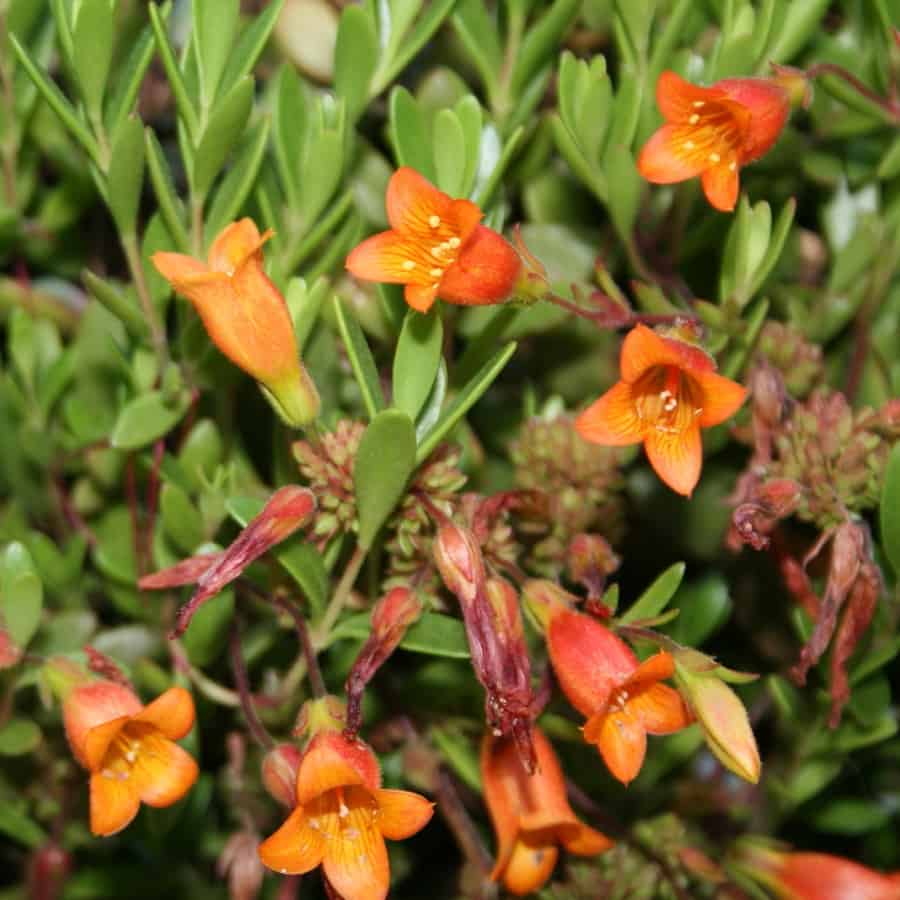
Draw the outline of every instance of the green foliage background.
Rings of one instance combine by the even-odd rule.
[[[246,378],[213,350],[191,306],[173,296],[147,260],[160,248],[203,256],[212,237],[242,214],[277,232],[267,249],[268,272],[287,297],[305,360],[322,394],[325,427],[348,417],[368,423],[368,451],[348,494],[356,535],[340,535],[319,550],[295,536],[247,574],[261,594],[281,587],[302,598],[321,643],[326,682],[337,692],[369,623],[360,608],[321,628],[333,586],[355,539],[372,552],[357,586],[368,601],[378,596],[385,526],[408,481],[444,440],[460,445],[468,489],[488,494],[515,484],[508,446],[531,416],[578,409],[611,384],[617,372],[616,338],[550,304],[408,313],[398,289],[358,285],[343,273],[344,256],[363,237],[386,226],[382,196],[392,169],[412,165],[449,194],[473,198],[498,230],[516,223],[563,297],[624,290],[642,313],[672,315],[692,296],[724,375],[741,379],[767,322],[779,321],[822,351],[825,376],[836,390],[856,379],[854,405],[878,407],[900,395],[900,177],[898,4],[892,0],[504,0],[380,0],[343,6],[288,0],[239,6],[235,0],[143,4],[132,0],[0,0],[0,318],[4,339],[0,398],[0,614],[26,659],[0,674],[0,898],[24,898],[28,862],[52,838],[72,857],[64,898],[227,896],[213,864],[228,837],[247,820],[268,835],[282,815],[260,790],[256,748],[239,774],[227,766],[226,735],[243,729],[224,649],[230,620],[240,610],[244,653],[268,729],[286,736],[307,689],[298,675],[294,632],[257,597],[226,590],[199,615],[182,643],[187,662],[177,673],[165,634],[179,596],[139,593],[136,578],[214,544],[226,545],[276,486],[301,480],[287,433]],[[871,524],[885,584],[875,623],[852,663],[853,698],[837,731],[828,730],[825,675],[798,689],[784,676],[812,625],[791,601],[766,555],[724,550],[729,496],[748,454],[724,427],[708,435],[704,478],[690,503],[667,492],[641,460],[626,469],[619,591],[628,604],[673,563],[686,562],[662,603],[682,609],[669,633],[761,678],[741,692],[756,725],[765,767],[760,787],[740,785],[704,752],[696,728],[652,744],[645,770],[627,792],[609,778],[558,700],[543,721],[575,779],[594,801],[655,849],[693,843],[720,859],[730,839],[748,830],[898,870],[897,606],[900,565],[900,452],[896,448],[870,502],[858,510]],[[85,824],[86,782],[66,750],[57,711],[38,690],[39,660],[58,652],[79,658],[87,642],[118,661],[147,698],[181,679],[199,700],[198,726],[187,741],[204,771],[188,799],[170,810],[150,811],[114,840],[91,840]],[[635,154],[659,124],[653,85],[666,67],[699,82],[768,72],[768,64],[838,63],[894,106],[879,105],[832,75],[817,79],[811,108],[797,112],[773,152],[742,173],[743,199],[731,218],[708,208],[696,182],[668,188],[648,187],[635,170]],[[419,623],[367,696],[367,734],[401,712],[414,717],[455,779],[484,837],[490,834],[477,794],[481,701],[455,611],[440,606]],[[461,857],[438,819],[420,837],[391,849],[397,897],[455,897]],[[651,860],[618,854],[590,871],[646,885],[646,896],[667,896]],[[396,746],[382,758],[388,783],[406,783],[403,753]],[[561,872],[548,897],[593,896]],[[853,360],[860,330],[868,337],[861,369]],[[798,523],[794,538],[811,545],[816,531]],[[300,894],[319,897],[319,881],[310,876]]]

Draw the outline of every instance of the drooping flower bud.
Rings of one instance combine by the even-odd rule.
[[[695,664],[695,660],[709,659],[693,650],[675,652],[675,681],[702,729],[709,749],[726,768],[754,785],[759,780],[761,764],[756,743],[745,708],[736,693],[716,674],[716,670],[707,670]]]
[[[186,630],[198,608],[217,594],[229,583],[237,578],[252,563],[274,546],[287,538],[310,519],[316,508],[315,496],[310,490],[294,485],[289,485],[276,491],[258,515],[250,521],[228,548],[221,553],[198,558],[211,561],[196,580],[197,588],[191,598],[178,612],[172,636],[177,638]],[[194,557],[172,567],[139,579],[139,586],[142,590],[157,589],[183,583],[200,568],[201,563],[194,564]]]
[[[72,867],[71,855],[60,845],[51,840],[34,850],[28,861],[26,878],[27,884],[27,897],[31,900],[56,900],[61,896]]]
[[[530,725],[534,699],[530,683],[530,667],[515,589],[500,577],[487,580],[481,550],[472,532],[449,521],[440,527],[434,542],[434,558],[446,586],[458,599],[462,610],[474,671],[486,691],[486,715],[489,726],[498,734],[514,737],[528,771],[533,771],[534,753],[530,738]]]
[[[362,716],[361,703],[365,687],[403,639],[407,629],[421,615],[422,605],[415,592],[406,587],[396,587],[389,591],[374,607],[371,616],[372,630],[352,666],[345,684],[347,699],[347,731],[354,735],[360,728]]]
[[[771,891],[778,900],[896,900],[900,895],[900,872],[888,874],[879,872],[842,857],[820,853],[790,852],[783,846],[759,839],[745,838],[738,842],[728,861],[730,866]]]
[[[254,900],[259,894],[265,872],[257,851],[260,840],[258,834],[247,830],[242,830],[230,835],[217,861],[216,870],[220,878],[227,879],[229,896],[230,900]]]
[[[295,744],[282,743],[277,745],[267,752],[261,764],[261,772],[263,784],[269,794],[279,803],[288,808],[293,808],[296,801],[296,783],[302,752]]]
[[[605,538],[597,534],[579,534],[574,537],[568,548],[568,567],[571,578],[586,587],[589,602],[598,600],[603,594],[607,577],[618,569],[621,561]]]

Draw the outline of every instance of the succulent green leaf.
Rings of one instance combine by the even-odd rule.
[[[332,308],[369,418],[373,419],[385,407],[385,403],[376,365],[370,349],[358,321],[344,306],[338,295],[332,297]]]
[[[652,584],[644,591],[634,604],[619,617],[618,621],[622,624],[628,624],[658,616],[666,607],[675,595],[682,581],[686,568],[685,563],[680,562],[672,565],[656,578]]]
[[[43,586],[31,555],[25,545],[17,541],[6,546],[0,561],[0,605],[3,622],[14,644],[20,648],[25,648],[31,640],[39,626],[43,607]]]
[[[393,368],[393,405],[407,413],[414,421],[427,400],[432,388],[442,356],[443,329],[438,305],[434,305],[428,313],[424,315],[413,310],[408,311],[403,325],[395,354]]]
[[[113,137],[112,149],[107,177],[107,202],[114,219],[121,233],[127,235],[135,234],[138,209],[143,182],[145,145],[143,125],[139,117],[135,113],[133,116],[123,119]]]
[[[231,150],[240,138],[246,125],[252,108],[254,88],[253,78],[248,76],[236,84],[228,94],[217,102],[209,121],[199,140],[195,157],[192,182],[195,190],[202,196],[206,194],[225,163]]]
[[[161,391],[154,390],[139,396],[128,402],[119,413],[110,440],[111,446],[123,450],[133,450],[147,445],[166,435],[182,418],[189,405],[189,392],[183,392],[173,404]]]
[[[364,548],[370,548],[377,533],[402,496],[408,480],[416,464],[416,442],[414,425],[409,415],[398,409],[387,409],[375,416],[364,433],[354,462],[353,473],[358,512],[359,530],[359,543]]]

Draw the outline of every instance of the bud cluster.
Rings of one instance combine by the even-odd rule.
[[[518,487],[543,493],[548,501],[543,510],[536,509],[530,517],[523,516],[517,523],[521,531],[537,540],[531,551],[528,562],[534,570],[547,575],[557,575],[564,565],[569,543],[579,533],[593,530],[614,543],[621,533],[623,511],[620,493],[624,484],[619,467],[621,451],[584,441],[574,429],[572,416],[561,415],[553,419],[533,418],[526,422],[510,448],[510,456],[515,468],[515,482]]]

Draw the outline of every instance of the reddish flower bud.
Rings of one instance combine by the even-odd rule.
[[[621,561],[605,538],[596,534],[578,534],[571,540],[568,550],[568,567],[571,578],[586,588],[589,600],[599,599],[603,593],[607,577],[618,569]]]
[[[23,653],[22,649],[15,645],[11,637],[6,629],[0,626],[0,670],[10,668],[16,665],[22,657]]]
[[[197,588],[191,598],[178,612],[172,636],[177,638],[187,629],[193,616],[202,604],[216,595],[229,583],[239,577],[246,568],[275,545],[286,539],[311,518],[316,508],[315,496],[310,490],[292,485],[281,488],[274,493],[260,513],[248,523],[235,540],[224,552],[208,557],[212,562],[196,580]],[[194,560],[205,559],[199,556],[138,580],[140,589],[156,589],[180,582],[187,572],[195,572]]]
[[[293,808],[296,801],[296,788],[297,774],[302,756],[300,748],[293,744],[283,743],[277,745],[266,753],[261,765],[262,781],[268,793],[279,803],[288,808]]]
[[[365,687],[403,639],[407,629],[420,616],[422,609],[421,601],[411,589],[400,586],[392,589],[374,606],[371,617],[372,632],[361,649],[348,675],[345,685],[347,697],[347,731],[354,735],[360,728],[362,716],[361,703]]]
[[[458,598],[463,614],[474,672],[486,690],[486,712],[488,723],[499,734],[515,737],[529,771],[534,763],[529,731],[534,699],[530,684],[530,663],[525,645],[516,591],[502,579],[487,580],[481,550],[472,532],[448,522],[440,528],[434,543],[434,557],[445,584]]]
[[[51,841],[38,848],[31,854],[27,866],[27,895],[30,900],[57,900],[61,895],[72,866],[71,855],[57,844]]]
[[[265,869],[260,860],[257,850],[260,836],[250,831],[240,831],[231,835],[220,854],[216,867],[219,877],[227,879],[230,900],[255,900],[259,893],[265,873]]]
[[[772,845],[745,839],[738,844],[731,861],[735,868],[773,892],[777,900],[898,900],[900,896],[900,872],[884,874],[842,857],[819,853],[787,852]]]

